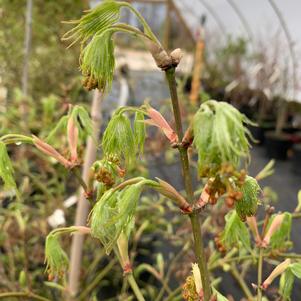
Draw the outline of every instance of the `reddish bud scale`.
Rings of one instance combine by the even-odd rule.
[[[72,167],[72,163],[70,162],[65,158],[57,151],[50,145],[38,138],[39,137],[34,136],[33,141],[34,145],[42,152],[45,154],[54,158],[63,165],[67,168],[68,168]]]
[[[150,107],[150,108],[147,109],[147,113],[150,118],[150,120],[145,120],[145,123],[155,126],[161,129],[165,135],[172,144],[177,143],[178,143],[178,137],[174,130],[172,128],[165,119],[160,112]]]

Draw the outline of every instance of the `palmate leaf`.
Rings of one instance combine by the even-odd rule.
[[[128,235],[129,235],[129,231],[132,227],[133,219],[139,198],[143,188],[144,183],[138,183],[127,187],[121,191],[108,190],[98,201],[92,210],[91,217],[90,216],[91,232],[92,236],[98,238],[104,246],[108,255],[110,253],[122,231]]]
[[[239,217],[235,211],[230,211],[225,217],[226,222],[225,227],[223,233],[222,231],[221,241],[225,246],[228,249],[233,248],[233,246],[238,244],[238,242],[241,242],[244,247],[248,250],[250,250],[250,235],[248,230],[245,224],[241,221]]]
[[[115,66],[114,47],[114,43],[112,39],[112,34],[115,32],[110,30],[105,32],[95,35],[87,46],[83,50],[81,54],[80,64],[83,75],[87,77],[86,85],[88,89],[94,88],[95,83],[100,91],[105,91],[110,88],[113,80],[114,70]]]
[[[137,146],[135,144],[135,140],[131,126],[130,120],[122,114],[114,114],[107,127],[104,133],[102,142],[103,150],[105,156],[115,156],[121,160],[125,160],[126,164],[131,165],[135,160],[137,150]]]
[[[241,188],[241,191],[243,195],[242,199],[235,202],[235,208],[238,215],[241,219],[242,221],[246,221],[246,217],[255,215],[258,205],[258,195],[260,191],[261,190],[259,185],[258,184],[257,180],[249,176],[247,176],[244,183]]]
[[[198,152],[198,160],[200,175],[203,176],[208,176],[208,170],[214,170],[219,167],[222,163],[229,163],[236,167],[238,166],[242,157],[249,158],[249,144],[248,137],[250,134],[247,128],[243,125],[252,123],[247,118],[231,105],[227,103],[210,100],[201,105],[193,120],[194,144]]]
[[[4,184],[4,188],[5,190],[9,190],[13,189],[17,194],[17,188],[16,183],[14,179],[14,171],[9,157],[7,151],[6,145],[1,141],[0,142],[0,177],[2,180]]]
[[[66,40],[73,39],[75,44],[76,40],[77,41],[85,42],[86,41],[97,33],[99,34],[114,24],[119,21],[120,15],[120,9],[123,4],[119,2],[109,0],[105,0],[100,4],[93,9],[88,11],[80,20],[69,22],[77,24],[74,28],[67,32],[62,38]]]

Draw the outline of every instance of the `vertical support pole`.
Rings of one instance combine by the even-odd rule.
[[[80,275],[82,255],[84,236],[83,234],[75,233],[72,238],[71,255],[70,261],[69,280],[68,287],[71,298],[75,296],[78,292],[79,281]],[[92,106],[91,111],[91,115],[93,123],[93,133],[95,137],[98,137],[99,135],[101,124],[101,110],[102,96],[98,90],[95,90],[93,98]],[[87,146],[84,160],[84,164],[82,173],[82,177],[85,182],[88,182],[90,168],[96,159],[97,146],[91,137],[89,137],[87,142]],[[86,225],[88,215],[90,206],[88,200],[86,200],[84,195],[84,191],[81,189],[77,204],[75,223],[76,226],[81,226]]]
[[[166,5],[165,3],[166,11],[166,16],[164,32],[164,40],[163,38],[164,44],[164,48],[168,50],[170,47],[170,42],[171,24],[171,18],[172,6],[170,2],[172,0],[166,0]]]
[[[203,67],[203,62],[205,43],[204,39],[203,28],[200,28],[198,35],[198,38],[196,44],[195,56],[193,74],[192,79],[190,96],[190,100],[193,105],[197,105],[197,104],[199,97],[201,86],[202,71]]]

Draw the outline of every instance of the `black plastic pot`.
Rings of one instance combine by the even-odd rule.
[[[293,147],[292,165],[292,171],[296,174],[301,175],[301,144],[295,144]]]
[[[292,147],[292,143],[293,144],[289,135],[284,133],[280,134],[277,135],[274,131],[269,131],[265,133],[265,142],[267,154],[269,158],[271,158],[279,160],[286,160],[288,156],[288,150]]]

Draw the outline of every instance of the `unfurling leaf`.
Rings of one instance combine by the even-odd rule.
[[[55,276],[62,277],[68,268],[69,262],[68,256],[62,248],[59,241],[59,233],[57,232],[52,232],[50,233],[49,233],[46,239],[45,248],[45,261],[47,265],[46,270],[49,276],[49,279],[53,279]]]
[[[65,234],[71,234],[75,232],[78,232],[82,234],[90,234],[90,228],[82,226],[72,226],[70,227],[58,228],[50,232],[46,238],[45,247],[45,256],[46,270],[49,276],[50,280],[56,277],[63,277],[63,276],[67,269],[69,264],[69,260],[67,255],[61,246],[59,241],[60,235]]]
[[[122,231],[127,234],[129,225],[131,225],[136,209],[139,198],[143,188],[144,183],[139,183],[128,186],[121,191],[115,191],[111,189],[104,193],[102,197],[98,201],[92,210],[91,217],[90,216],[91,232],[92,236],[98,238],[104,246],[107,253],[110,253]]]
[[[143,153],[144,149],[144,145],[146,132],[144,120],[144,114],[141,112],[136,112],[135,116],[134,125],[134,132],[135,144],[139,150],[141,154]]]
[[[81,69],[83,74],[86,78],[84,84],[87,88],[89,90],[93,89],[97,87],[101,91],[107,91],[111,86],[113,79],[115,65],[114,48],[114,43],[112,37],[113,31],[108,31],[94,36],[91,41],[84,49],[81,54]]]
[[[93,136],[93,126],[92,121],[87,111],[83,106],[77,105],[72,109],[71,115],[75,121],[80,134],[84,139],[88,136],[91,136],[92,138],[96,138],[94,137]]]
[[[267,232],[264,238],[263,242],[265,246],[269,246],[273,249],[285,248],[286,246],[286,242],[289,241],[290,237],[291,228],[292,222],[292,216],[290,213],[286,212],[281,214],[276,214],[272,216],[269,223]]]
[[[294,275],[289,268],[281,275],[280,279],[279,288],[279,292],[283,299],[283,301],[290,301],[291,299],[291,295],[293,287],[294,281]]]
[[[13,166],[12,165],[9,157],[7,151],[6,145],[1,140],[0,142],[0,177],[2,180],[4,184],[4,189],[7,190],[14,190],[17,194],[17,188],[16,183],[13,176],[14,174]]]
[[[258,184],[257,180],[249,176],[247,176],[244,183],[241,188],[242,195],[243,195],[241,199],[236,202],[235,203],[235,208],[238,215],[241,219],[243,221],[245,221],[247,216],[248,217],[255,215],[257,210],[258,204],[258,195],[260,191],[261,190],[259,185]]]
[[[237,168],[242,157],[249,158],[249,142],[247,136],[250,136],[249,130],[243,125],[252,123],[247,118],[231,105],[227,103],[211,100],[202,104],[194,117],[193,123],[194,145],[198,152],[198,158],[199,172],[201,177],[214,176],[216,172],[220,169],[222,163],[228,163]]]
[[[74,42],[80,41],[83,43],[92,37],[97,33],[99,34],[110,27],[118,21],[120,17],[120,9],[123,3],[114,1],[107,0],[104,1],[93,9],[88,11],[80,20],[69,22],[77,24],[74,28],[67,32],[63,37],[64,40],[74,40]]]
[[[255,180],[259,180],[258,181],[263,179],[273,174],[274,173],[274,169],[275,161],[273,158],[272,160],[270,160],[266,166],[257,174],[255,178],[257,179]]]
[[[228,249],[233,248],[233,246],[238,244],[238,242],[241,242],[243,246],[247,249],[250,249],[250,235],[248,230],[245,224],[241,221],[239,217],[235,211],[230,211],[225,217],[226,222],[224,230],[222,233],[221,237],[221,241],[224,246]]]
[[[116,114],[112,118],[109,123],[104,133],[102,143],[104,153],[107,158],[111,156],[116,157],[120,160],[125,160],[127,165],[129,165],[135,161],[136,157],[137,148],[135,144],[135,139],[132,130],[130,121],[127,117],[122,114]]]

